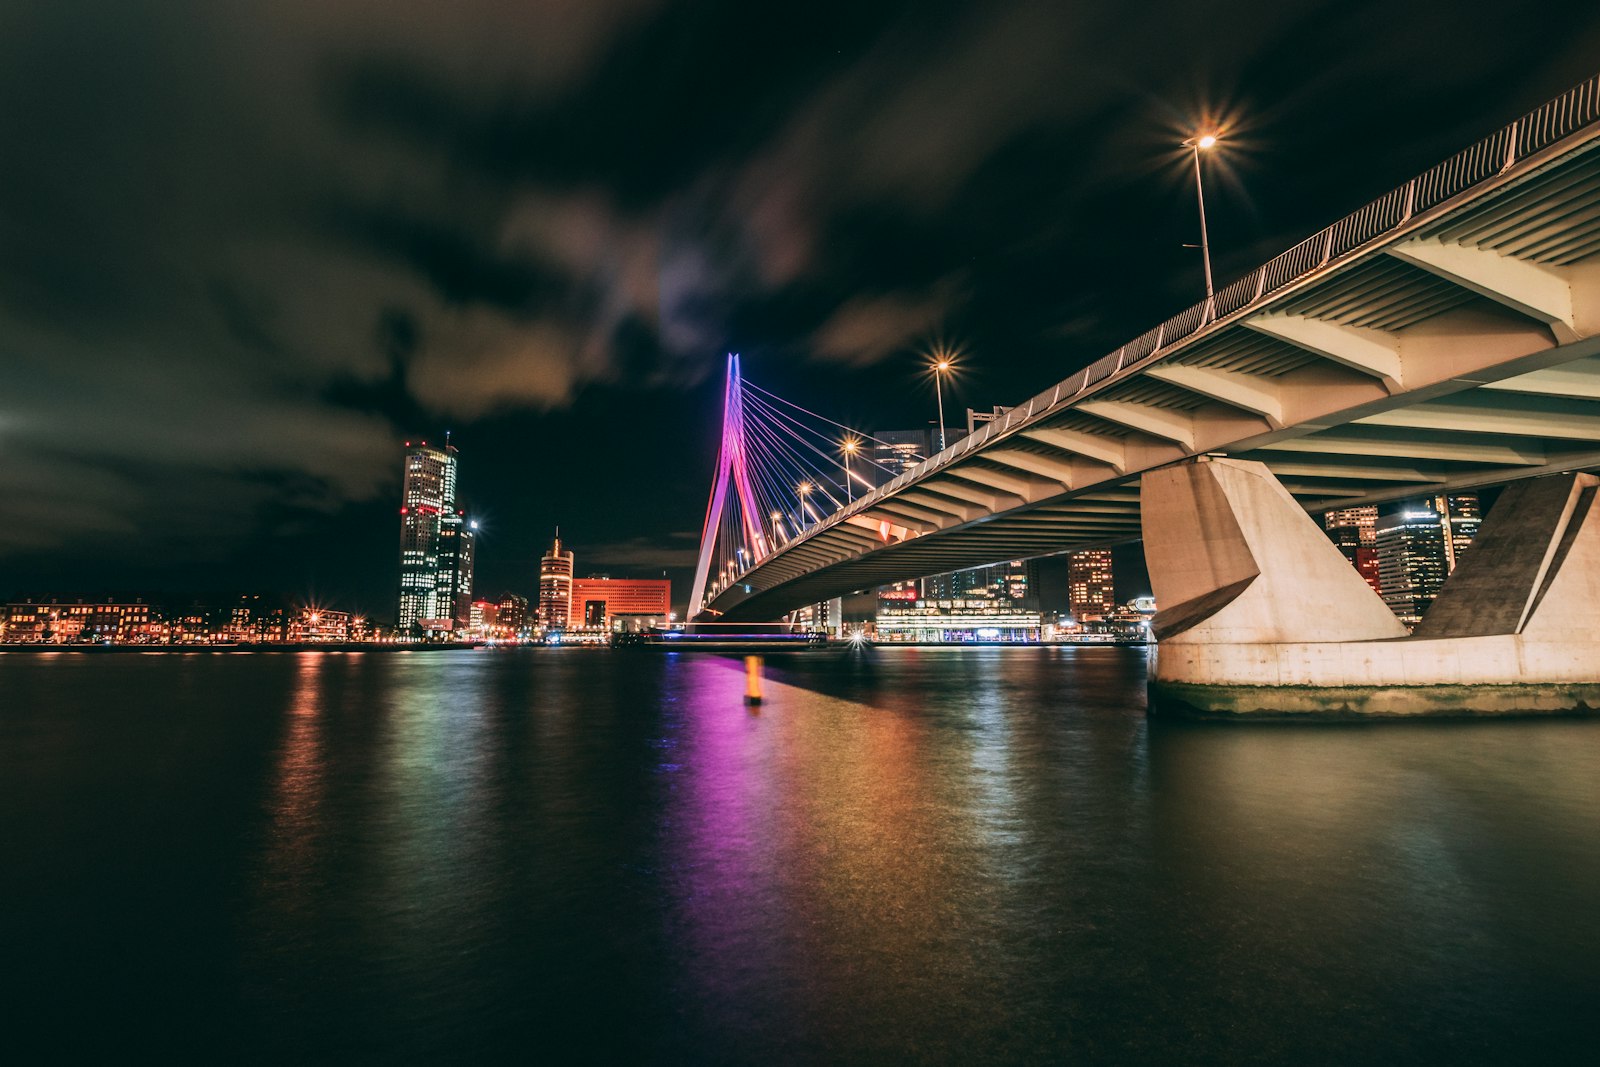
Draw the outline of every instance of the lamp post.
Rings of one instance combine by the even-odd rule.
[[[1197,190],[1206,294],[1208,306],[1214,297],[1213,280],[1209,252],[1209,248],[1204,199],[1200,153],[1217,145],[1218,138],[1210,133],[1185,140],[1182,145],[1191,149]]]
[[[946,446],[946,435],[944,413],[942,401],[942,379],[951,370],[953,363],[947,356],[939,355],[929,365],[935,377],[936,389],[936,398],[938,407],[939,447],[938,451],[942,452]]]
[[[796,486],[800,502],[800,525],[803,531],[805,525],[804,521],[807,515],[807,498],[814,486],[808,481],[802,481]]]
[[[844,457],[845,478],[847,493],[847,505],[853,502],[852,468],[851,463],[852,458],[859,449],[859,441],[855,438],[846,438],[840,446]]]

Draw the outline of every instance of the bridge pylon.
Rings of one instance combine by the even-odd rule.
[[[1600,476],[1572,473],[1525,480],[1506,489],[1415,632],[1408,632],[1265,465],[1220,457],[1167,467],[1142,476],[1144,550],[1160,611],[1154,622],[1159,648],[1150,679],[1151,710],[1247,717],[1532,714],[1600,710]]]
[[[693,619],[704,611],[713,558],[717,549],[730,490],[738,499],[738,531],[753,562],[767,556],[767,544],[757,500],[751,486],[740,356],[731,352],[727,358],[721,438],[689,606],[689,618]]]

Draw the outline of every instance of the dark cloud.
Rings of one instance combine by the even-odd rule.
[[[260,5],[14,0],[0,14],[0,412],[2,588],[182,580],[177,560],[215,572],[207,587],[338,573],[376,611],[387,602],[398,440],[454,428],[473,505],[498,516],[484,550],[485,585],[526,589],[540,542],[558,517],[594,547],[587,566],[683,566],[703,501],[721,352],[740,349],[758,380],[868,428],[927,420],[912,355],[934,335],[959,339],[969,351],[954,403],[981,407],[1031,394],[1193,300],[1198,284],[1191,191],[1169,165],[1174,135],[1206,107],[1232,109],[1245,120],[1233,180],[1219,173],[1211,206],[1218,275],[1234,275],[1584,75],[1600,53],[1600,10],[1581,4],[1486,5],[1469,13],[1447,1],[1278,4],[824,3],[788,8],[721,0],[465,0],[445,6],[400,0]]]

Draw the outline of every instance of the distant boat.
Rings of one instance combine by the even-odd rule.
[[[702,651],[723,653],[761,654],[784,651],[804,651],[828,647],[828,636],[821,632],[794,632],[775,627],[764,631],[759,626],[741,627],[691,626],[683,629],[669,630],[652,630],[613,635],[613,648],[647,648],[671,651]]]

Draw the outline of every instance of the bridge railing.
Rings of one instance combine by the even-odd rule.
[[[1218,322],[1247,310],[1291,284],[1399,229],[1418,215],[1507,172],[1512,166],[1600,122],[1600,78],[1599,74],[1454,155],[1298,243],[1216,293],[1213,298],[1186,309],[1034,398],[1036,402],[1049,395],[1048,407],[1057,406],[1114,377],[1127,372],[1146,359]],[[1007,423],[996,421],[942,454],[952,458],[1005,431]],[[1030,401],[1034,415],[1047,409]],[[934,456],[929,463],[936,466],[942,457]]]
[[[950,446],[807,530],[808,538],[1007,432],[1018,425],[1071,402],[1088,390],[1140,368],[1140,364],[1169,347],[1265,302],[1271,295],[1409,224],[1415,217],[1506,173],[1516,164],[1600,123],[1600,75],[1596,75],[1310,236],[1214,294],[1213,298],[1184,310],[962,440]]]

